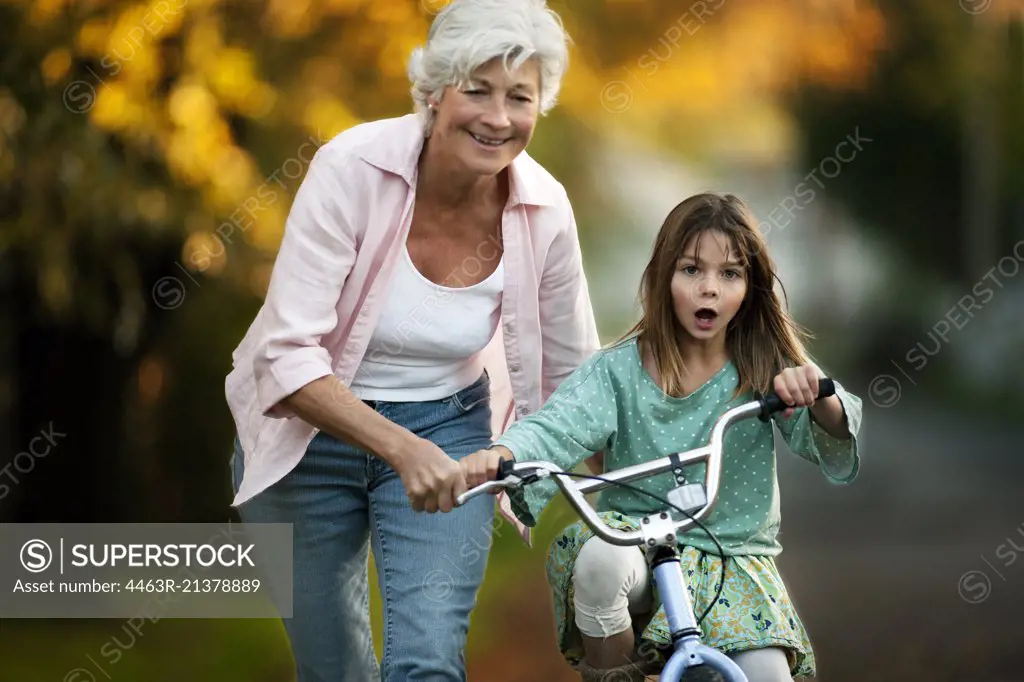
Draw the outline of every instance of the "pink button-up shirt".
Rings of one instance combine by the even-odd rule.
[[[245,457],[244,477],[232,505],[240,505],[282,478],[297,465],[318,429],[288,411],[279,401],[311,382],[332,373],[347,387],[357,372],[384,303],[396,259],[404,247],[412,219],[419,157],[424,141],[419,117],[411,115],[362,124],[341,133],[317,151],[292,205],[264,304],[233,356],[233,370],[226,378],[226,395]],[[538,410],[558,385],[599,347],[573,212],[563,186],[523,151],[512,163],[510,195],[502,216],[505,281],[501,304],[501,325],[481,356],[491,379],[492,435],[497,438],[516,418]],[[501,494],[498,507],[529,543],[529,531],[512,515],[507,497]]]

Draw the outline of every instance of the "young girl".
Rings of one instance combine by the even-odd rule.
[[[613,470],[708,444],[714,423],[726,410],[753,399],[753,391],[777,392],[790,408],[772,418],[793,452],[819,466],[829,481],[842,485],[855,479],[859,463],[857,440],[862,402],[836,382],[836,395],[817,401],[818,378],[825,375],[809,359],[801,343],[802,332],[785,311],[772,287],[778,277],[755,219],[742,201],[731,195],[700,194],[675,206],[662,226],[642,282],[643,318],[621,341],[596,353],[560,386],[541,410],[513,424],[489,449],[477,452],[460,462],[469,487],[493,479],[501,459],[552,461],[568,472],[585,459]],[[774,559],[779,553],[780,508],[772,425],[748,419],[731,427],[724,440],[720,490],[716,506],[703,523],[717,538],[725,553],[722,593],[701,624],[704,642],[731,656],[753,682],[784,680],[816,674],[810,641],[788,595]],[[586,679],[644,679],[644,673],[662,663],[671,643],[664,611],[658,606],[642,548],[612,546],[594,535],[582,521],[569,526],[551,546],[546,572],[553,591],[560,650]],[[723,577],[723,559],[705,531],[695,528],[679,537],[682,564],[696,618],[705,613]],[[602,494],[596,510],[612,528],[635,530],[644,515],[664,511],[665,505],[648,496],[613,486]],[[531,527],[558,489],[552,480],[528,486],[515,505],[518,518]],[[633,484],[663,498],[678,483],[668,474]],[[689,481],[703,481],[703,463],[685,472]]]

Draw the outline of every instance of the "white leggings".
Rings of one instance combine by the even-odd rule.
[[[635,547],[621,547],[612,545],[597,537],[593,537],[583,545],[576,559],[573,574],[575,622],[582,635],[594,638],[605,638],[630,630],[634,616],[650,614],[653,598],[649,569],[642,551]],[[773,647],[739,652],[731,656],[751,682],[792,682],[787,659],[781,648]]]

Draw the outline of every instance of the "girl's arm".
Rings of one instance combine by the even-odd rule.
[[[862,402],[858,397],[848,392],[839,382],[835,381],[836,395],[817,401],[809,392],[816,389],[818,377],[823,376],[817,367],[810,363],[801,367],[787,369],[776,378],[775,390],[786,403],[797,406],[772,417],[793,453],[819,466],[830,481],[839,484],[849,484],[856,478],[859,468],[858,437],[862,413]]]
[[[836,395],[817,401],[809,408],[813,421],[832,437],[841,440],[849,440],[851,435],[842,402]]]
[[[604,473],[604,452],[602,451],[586,459],[585,462],[592,474],[597,475]]]
[[[468,485],[472,487],[488,477],[492,477],[499,455],[506,458],[510,456],[519,462],[540,460],[554,463],[567,472],[571,471],[582,461],[605,449],[611,442],[616,431],[617,417],[616,396],[602,352],[598,352],[584,363],[559,386],[539,411],[513,423],[490,449],[473,453],[461,461]],[[510,494],[513,510],[525,525],[534,526],[539,513],[559,490],[551,480],[533,484],[522,491],[515,491]]]

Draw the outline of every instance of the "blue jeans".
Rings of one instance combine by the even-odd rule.
[[[470,617],[485,570],[495,516],[495,498],[486,494],[449,513],[413,512],[398,474],[382,460],[320,431],[312,441],[297,467],[282,479],[238,508],[244,523],[293,523],[293,617],[282,619],[296,660],[298,682],[367,682],[378,677],[387,682],[422,680],[466,680],[464,652]],[[489,383],[486,373],[475,384],[443,400],[410,403],[368,402],[384,417],[433,442],[455,460],[491,445]],[[384,639],[382,666],[378,667],[369,620],[368,548],[371,544],[383,599]],[[244,458],[236,438],[232,467],[236,492],[242,479]]]

